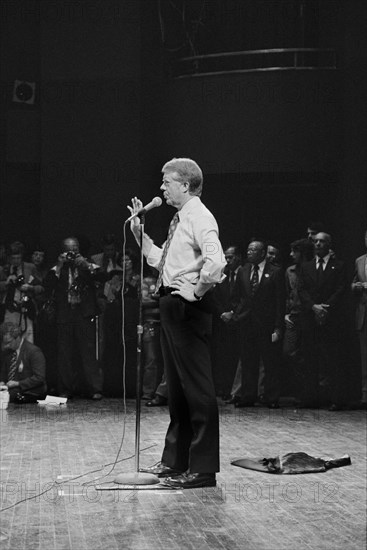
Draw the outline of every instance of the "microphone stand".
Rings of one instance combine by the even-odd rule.
[[[144,259],[143,250],[143,240],[145,221],[145,211],[139,215],[141,220],[140,249],[140,272],[138,297],[139,307],[137,331],[137,346],[136,369],[136,414],[135,437],[135,473],[122,473],[117,475],[114,480],[115,484],[134,485],[151,485],[160,483],[159,478],[152,474],[139,472],[140,448],[140,431],[141,401],[140,397],[141,389],[141,371],[142,357],[143,325],[143,311],[142,294],[143,272]],[[125,224],[130,220],[128,219]]]

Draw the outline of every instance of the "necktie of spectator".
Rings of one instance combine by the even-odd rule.
[[[178,212],[177,211],[172,219],[169,228],[167,239],[163,250],[161,259],[159,263],[158,269],[159,275],[158,273],[158,278],[155,287],[155,294],[158,294],[160,286],[161,286],[163,278],[163,270],[168,251],[170,245],[179,220]]]
[[[256,264],[254,264],[253,267],[253,271],[250,283],[251,283],[251,289],[252,295],[254,295],[258,286],[259,282],[259,273],[258,275],[259,266]]]
[[[229,279],[229,283],[230,293],[232,293],[235,283],[235,275],[234,271],[230,271]]]
[[[318,261],[317,278],[319,282],[322,280],[323,272],[323,266],[324,262],[323,258],[319,258]]]
[[[14,351],[11,357],[9,366],[8,371],[8,381],[13,380],[14,380],[17,368],[16,364],[17,362],[17,353],[18,352]]]

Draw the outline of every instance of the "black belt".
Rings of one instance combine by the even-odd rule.
[[[159,294],[161,297],[166,296],[170,294],[175,291],[177,291],[177,288],[175,288],[168,286],[161,286],[159,289]]]

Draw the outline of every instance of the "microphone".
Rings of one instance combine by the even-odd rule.
[[[138,216],[142,214],[144,214],[154,208],[158,207],[162,205],[162,200],[161,198],[157,196],[152,199],[149,203],[142,208],[138,210],[139,211],[132,215],[126,220],[127,222]]]

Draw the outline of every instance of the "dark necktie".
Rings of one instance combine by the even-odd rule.
[[[229,285],[230,293],[232,294],[234,288],[235,282],[235,275],[234,271],[230,271],[229,278]]]
[[[169,228],[167,239],[163,250],[161,259],[159,263],[158,270],[159,273],[155,288],[155,294],[157,294],[162,283],[163,277],[163,270],[168,251],[170,245],[179,220],[178,212],[177,211],[172,219]]]
[[[17,367],[16,365],[17,361],[17,353],[18,352],[14,351],[11,356],[10,362],[8,370],[8,381],[14,380],[15,378]]]
[[[257,289],[259,282],[259,273],[258,275],[259,266],[256,264],[254,264],[253,267],[253,271],[252,276],[250,282],[252,295],[254,295]]]
[[[319,258],[318,260],[317,277],[318,282],[320,282],[322,280],[323,274],[323,266],[324,262],[323,258]]]

